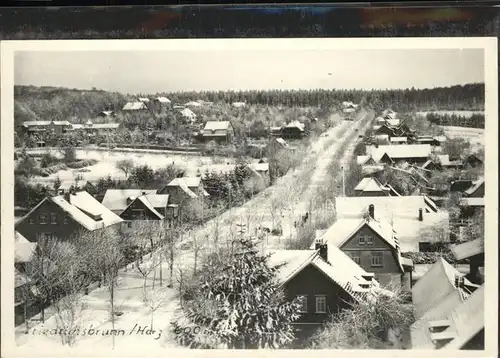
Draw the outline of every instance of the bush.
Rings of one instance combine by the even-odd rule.
[[[73,169],[78,169],[94,165],[98,163],[98,160],[92,159],[86,159],[84,160],[80,160],[72,162],[66,164],[67,167]]]

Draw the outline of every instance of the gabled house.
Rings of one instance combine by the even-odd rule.
[[[136,101],[138,102],[130,102],[126,103],[122,109],[124,111],[135,111],[146,110],[148,109],[147,104],[141,101]]]
[[[93,231],[107,228],[120,229],[123,220],[117,215],[100,203],[84,190],[73,194],[69,193],[61,196],[46,197],[27,214],[15,224],[16,230],[28,240],[31,242],[36,242],[43,238],[50,238],[67,239],[81,230],[86,231]]]
[[[154,101],[162,105],[170,105],[171,103],[171,101],[166,97],[159,96],[161,97],[157,97],[153,100],[156,100]]]
[[[483,159],[478,156],[474,154],[472,154],[468,156],[463,160],[463,165],[467,168],[475,168],[483,166]]]
[[[200,103],[196,101],[190,101],[185,104],[185,107],[200,107],[202,106],[201,103]]]
[[[146,103],[146,104],[150,102],[150,99],[149,98],[141,97],[143,98],[138,98],[138,101],[145,103]]]
[[[57,121],[52,120],[48,121],[27,121],[23,122],[22,127],[24,133],[29,134],[34,134],[48,132],[52,132],[58,134],[63,134],[67,132],[72,130],[72,124],[68,121]]]
[[[374,135],[387,135],[388,140],[389,139],[394,136],[395,136],[394,130],[388,126],[385,123],[379,126],[374,126]]]
[[[281,128],[281,136],[284,138],[290,138],[297,139],[302,138],[305,134],[305,124],[298,121],[293,121]]]
[[[465,196],[471,198],[483,198],[485,194],[485,181],[483,177],[482,177],[477,180],[472,182],[470,187],[465,190],[464,193]]]
[[[269,156],[269,155],[277,152],[284,149],[289,149],[289,145],[288,144],[284,139],[280,138],[273,137],[268,140],[267,144],[264,149],[264,154],[265,156]]]
[[[480,268],[484,266],[484,242],[482,238],[476,239],[459,244],[451,246],[451,251],[458,262],[466,260],[469,262],[469,273],[466,277],[473,283],[478,284],[482,284],[484,280],[480,273]]]
[[[402,146],[386,145],[373,146],[367,147],[367,155],[371,155],[377,163],[385,162],[390,163],[405,162],[413,164],[421,165],[425,163],[432,152],[430,145],[421,145],[410,144]]]
[[[355,195],[358,196],[368,196],[372,197],[377,196],[388,196],[390,193],[390,189],[381,184],[376,178],[372,177],[364,177],[358,184],[354,189]]]
[[[151,194],[141,195],[132,200],[128,206],[123,211],[120,216],[127,224],[127,228],[133,228],[134,224],[151,220],[160,221],[164,221],[169,224],[179,217],[178,206],[176,205],[169,204],[169,195]]]
[[[334,201],[338,220],[342,219],[361,219],[367,217],[367,213],[376,220],[383,223],[389,223],[395,232],[398,239],[401,252],[417,252],[430,243],[443,242],[449,242],[449,214],[445,211],[441,211],[432,200],[424,195],[419,196],[389,196],[367,197],[360,196],[352,197],[337,197]]]
[[[340,250],[335,247],[330,248],[326,245],[319,245],[311,250],[278,250],[268,252],[270,266],[276,266],[281,265],[277,274],[279,282],[289,300],[297,298],[301,301],[301,316],[296,324],[304,329],[314,328],[328,320],[329,314],[335,314],[349,307],[350,303],[368,300],[379,294],[391,294],[381,288],[379,284],[374,278],[373,274],[365,271]]]
[[[164,187],[162,189],[158,190],[158,194],[165,194],[169,195],[171,204],[177,204],[182,210],[182,207],[189,205],[195,200],[202,199],[210,195],[205,191],[201,177],[194,177],[185,177],[175,178]]]
[[[270,179],[269,167],[269,163],[260,161],[261,162],[245,164],[245,167],[250,176],[264,185],[269,185]]]
[[[156,193],[156,190],[147,189],[107,189],[101,204],[103,205],[117,215],[120,215],[137,197],[147,195],[151,195]]]
[[[195,122],[197,117],[197,116],[192,110],[188,108],[183,108],[185,109],[180,110],[181,115],[186,119],[192,122]]]
[[[475,321],[483,322],[484,330],[484,297],[483,288],[470,282],[456,269],[443,259],[439,258],[424,275],[415,284],[412,289],[412,301],[415,320],[410,329],[412,349],[431,349],[450,348],[461,349],[471,341],[477,340],[481,342],[481,337],[474,338],[481,330],[481,324],[477,325]],[[462,335],[458,331],[465,322],[475,327],[468,334]],[[465,308],[468,308],[463,313],[470,309],[469,314],[456,314]]]
[[[244,102],[234,102],[233,101],[232,106],[236,108],[241,108],[246,107],[246,103]]]
[[[338,248],[350,257],[356,263],[366,271],[374,273],[376,280],[385,286],[402,287],[409,291],[411,283],[411,273],[413,266],[412,261],[401,256],[398,238],[390,223],[383,220],[376,220],[372,217],[373,211],[371,207],[365,217],[352,219],[350,218],[340,218],[325,232],[314,241]]]
[[[202,141],[209,141],[213,140],[221,142],[230,142],[234,136],[234,130],[230,122],[231,121],[207,121],[202,131],[200,132],[199,137]]]

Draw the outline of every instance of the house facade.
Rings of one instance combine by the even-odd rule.
[[[23,122],[22,127],[24,133],[29,135],[47,132],[51,132],[57,134],[63,134],[67,132],[72,130],[72,124],[68,121],[57,121],[51,120],[53,121],[29,121]]]
[[[118,216],[109,210],[87,193],[83,191],[72,194],[67,194],[63,196],[48,197],[44,199],[27,214],[15,224],[16,230],[30,242],[36,242],[44,238],[48,239],[55,238],[63,240],[68,239],[82,231],[85,232],[108,228],[114,230],[121,230],[123,220]]]
[[[305,126],[304,124],[297,121],[294,121],[289,123],[285,126],[281,128],[281,136],[286,139],[298,139],[302,138],[305,134]]]
[[[208,121],[205,125],[204,129],[199,133],[198,138],[203,141],[211,141],[211,140],[219,142],[229,142],[233,140],[234,134],[234,129],[229,121]]]

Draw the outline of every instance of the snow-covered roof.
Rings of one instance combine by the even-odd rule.
[[[204,131],[228,130],[230,126],[231,125],[229,121],[209,121],[205,123]]]
[[[462,198],[460,202],[460,204],[463,206],[478,207],[483,207],[485,206],[485,202],[484,197],[477,197],[479,198],[472,197],[468,197],[466,198]]]
[[[181,110],[180,109],[180,113],[185,117],[190,118],[196,118],[196,114],[191,110],[189,108],[185,108]]]
[[[285,128],[297,128],[302,131],[306,130],[305,129],[305,124],[300,122],[296,120],[295,120],[293,121],[292,121],[285,126]]]
[[[233,102],[232,105],[234,107],[242,107],[246,106],[246,103],[244,102]]]
[[[47,126],[52,124],[57,125],[69,126],[72,124],[68,121],[48,121],[44,120],[46,121],[27,121],[23,122],[23,126],[27,127],[34,126]]]
[[[376,178],[370,177],[364,177],[358,184],[355,188],[354,190],[357,191],[370,191],[368,192],[375,191],[388,191]]]
[[[427,158],[432,152],[432,148],[430,144],[410,144],[402,146],[386,145],[381,145],[377,147],[371,146],[367,148],[367,154],[372,156],[377,162],[386,154],[393,159],[418,158]]]
[[[37,247],[37,243],[33,243],[29,241],[17,231],[15,231],[15,262],[25,263],[31,261]]]
[[[145,195],[141,195],[133,200],[129,205],[129,206],[133,205],[135,201],[139,201],[146,207],[147,207],[150,212],[156,216],[159,220],[163,220],[164,218],[164,216],[155,209],[155,208]],[[125,209],[126,210],[128,207]]]
[[[167,104],[172,102],[166,97],[163,97],[159,96],[161,97],[156,97],[156,100],[161,103],[164,103]]]
[[[283,284],[289,281],[305,268],[310,265],[314,266],[356,299],[362,298],[364,294],[372,292],[370,288],[375,290],[380,287],[377,281],[374,278],[368,279],[364,277],[373,277],[373,275],[365,271],[343,252],[336,247],[328,247],[328,252],[329,264],[321,258],[316,250],[280,250],[270,251],[269,265],[273,266],[282,265],[278,272],[278,279]],[[359,285],[367,285],[371,287],[365,288]]]
[[[250,162],[249,167],[257,172],[268,172],[269,170],[269,163],[251,163]]]
[[[484,185],[485,181],[483,177],[482,177],[472,183],[474,184],[464,192],[467,195],[471,195],[475,193],[480,187]]]
[[[122,109],[123,110],[125,111],[130,110],[136,110],[147,109],[147,107],[144,102],[139,101],[137,102],[130,102],[126,103]]]
[[[172,186],[176,186],[181,184],[182,183],[191,188],[197,188],[200,186],[201,182],[201,177],[193,176],[191,177],[186,177],[176,178],[171,181],[166,185]]]
[[[390,140],[392,142],[407,142],[408,138],[406,137],[391,137]]]
[[[202,106],[199,102],[195,101],[189,101],[191,102],[187,102],[185,105],[185,106],[198,107]]]
[[[136,198],[142,195],[156,194],[156,190],[146,189],[108,189],[105,194],[102,203],[105,207],[114,212],[122,212],[128,205],[127,199]]]
[[[461,260],[477,255],[484,253],[484,246],[482,237],[474,240],[451,246],[451,250],[457,260]]]
[[[149,98],[139,98],[137,99],[141,102],[148,103],[150,101]]]
[[[288,143],[286,143],[286,141],[282,138],[275,138],[276,142],[277,142],[282,145],[282,146],[286,148],[287,146],[288,148]]]
[[[97,124],[93,124],[92,128],[97,129],[115,129],[119,128],[120,124],[118,123],[95,123]]]

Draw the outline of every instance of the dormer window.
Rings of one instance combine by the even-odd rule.
[[[433,321],[430,321],[429,324],[429,331],[432,333],[438,333],[442,332],[448,328],[449,328],[450,324],[450,321],[446,320],[437,320]]]
[[[457,336],[454,332],[445,331],[443,332],[435,333],[431,333],[431,339],[437,349],[439,349],[443,347],[451,341]]]

